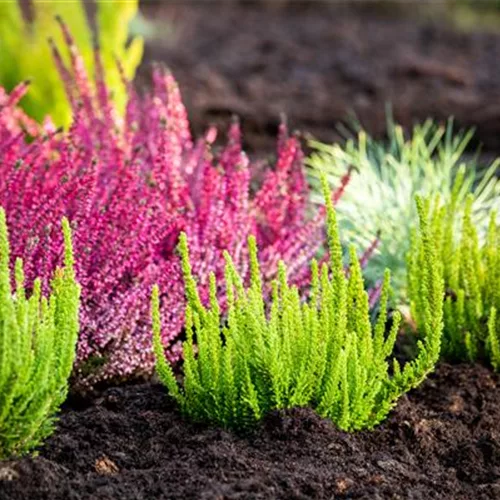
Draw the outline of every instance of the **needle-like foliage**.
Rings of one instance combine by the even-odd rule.
[[[422,298],[426,313],[425,340],[419,343],[419,355],[403,367],[394,359],[391,368],[389,363],[400,322],[400,314],[396,312],[389,328],[387,313],[389,291],[389,271],[386,272],[381,294],[379,317],[373,327],[370,322],[368,294],[365,290],[359,261],[354,247],[350,247],[350,265],[347,274],[344,269],[336,216],[325,178],[323,184],[327,210],[328,237],[330,253],[330,266],[324,264],[320,269],[313,259],[311,290],[308,301],[302,300],[296,287],[288,285],[286,266],[281,262],[278,277],[273,283],[271,299],[267,307],[264,303],[256,240],[251,236],[248,241],[251,271],[250,283],[246,287],[230,256],[226,251],[225,285],[227,298],[227,319],[223,321],[216,293],[216,278],[211,274],[209,306],[204,304],[192,273],[186,236],[182,235],[179,245],[187,297],[186,320],[186,340],[183,345],[183,383],[179,383],[165,357],[160,332],[159,288],[153,287],[152,304],[153,335],[158,375],[187,418],[237,429],[248,428],[271,410],[300,406],[312,406],[319,414],[332,420],[339,428],[351,431],[372,427],[384,419],[400,395],[419,384],[433,368],[439,356],[442,322],[443,286],[433,245],[424,216],[421,231],[423,241],[425,285]]]
[[[69,27],[80,50],[85,67],[90,74],[94,73],[95,66],[93,44],[94,36],[86,13],[84,0],[62,1],[30,0],[32,20],[27,20],[23,15],[21,7],[22,0],[0,1],[0,85],[11,91],[21,81],[30,79],[32,83],[30,92],[22,102],[23,107],[29,115],[40,121],[49,115],[56,125],[69,125],[72,118],[71,104],[66,95],[64,84],[52,59],[51,49],[48,38],[59,47],[63,42],[63,37],[59,29],[56,16],[63,18]],[[113,101],[118,110],[123,114],[128,97],[121,84],[121,76],[116,64],[116,59],[120,60],[124,72],[129,79],[133,78],[136,69],[142,57],[143,43],[141,37],[135,37],[129,42],[129,24],[138,11],[138,0],[117,1],[113,0],[95,0],[95,20],[98,30],[97,41],[101,46],[101,60],[106,72],[106,83],[113,91]]]
[[[439,194],[444,202],[449,200],[460,168],[466,169],[458,194],[460,204],[464,203],[468,194],[473,193],[476,200],[473,209],[472,216],[481,237],[487,232],[489,212],[495,207],[500,210],[500,181],[496,176],[499,171],[499,162],[495,161],[485,170],[481,170],[474,157],[465,158],[464,152],[472,138],[472,132],[454,132],[451,120],[446,126],[438,126],[432,120],[416,126],[408,136],[404,135],[403,129],[389,120],[387,141],[374,140],[361,129],[356,138],[350,138],[343,144],[326,145],[316,142],[312,144],[315,150],[309,159],[312,180],[321,172],[326,173],[333,186],[350,166],[352,170],[352,176],[337,210],[342,234],[353,241],[360,248],[366,248],[378,233],[381,240],[363,273],[369,284],[374,284],[382,274],[385,268],[390,268],[396,297],[399,301],[407,302],[406,261],[411,231],[418,227],[418,215],[414,201],[415,195],[432,196]],[[316,182],[317,188],[312,190],[313,199],[318,203],[322,202],[320,185]]]
[[[34,449],[53,431],[55,415],[67,394],[68,382],[76,352],[76,345],[79,327],[78,314],[80,289],[75,279],[70,227],[67,220],[63,219],[63,229],[65,245],[65,266],[56,270],[52,283],[52,292],[47,299],[42,293],[40,280],[36,280],[29,294],[25,288],[22,260],[18,259],[15,266],[15,294],[12,293],[9,263],[10,253],[5,211],[0,208],[0,460],[24,454]]]
[[[482,243],[472,219],[474,211],[474,197],[469,195],[464,206],[460,206],[459,186],[462,179],[458,180],[449,203],[440,205],[437,199],[431,207],[431,237],[438,248],[439,264],[445,285],[446,295],[444,306],[444,332],[442,346],[442,354],[444,358],[455,361],[476,360],[489,361],[495,369],[500,370],[500,288],[500,227],[496,222],[496,211],[491,212],[487,233]],[[412,315],[419,327],[426,321],[425,307],[422,301],[422,285],[425,269],[424,263],[425,257],[422,240],[414,236],[414,243],[409,254],[408,273]],[[427,206],[432,204],[427,200]]]

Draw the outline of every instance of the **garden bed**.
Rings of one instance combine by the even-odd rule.
[[[178,414],[161,386],[149,384],[111,388],[89,404],[72,402],[63,412],[57,433],[49,439],[38,457],[5,464],[0,468],[0,496],[1,500],[74,499],[119,499],[204,498],[208,499],[275,498],[339,498],[490,499],[500,498],[500,379],[488,369],[478,366],[440,364],[434,375],[419,389],[402,398],[388,420],[373,431],[350,434],[341,432],[309,410],[297,409],[269,416],[255,432],[245,438],[220,430],[187,424]]]
[[[452,365],[441,363],[422,386],[401,398],[387,420],[372,431],[344,433],[309,409],[300,408],[269,414],[252,433],[242,435],[212,427],[191,424],[180,415],[164,387],[153,381],[106,388],[89,400],[74,395],[66,402],[55,432],[34,457],[0,463],[0,500],[41,499],[150,499],[175,498],[238,499],[245,498],[500,499],[500,376],[480,365]],[[366,8],[359,10],[336,3],[317,3],[312,7],[300,2],[224,2],[217,4],[216,16],[213,2],[144,5],[144,13],[173,27],[169,43],[162,39],[150,40],[136,86],[145,87],[152,60],[166,61],[178,79],[191,116],[193,132],[198,136],[213,122],[225,129],[234,113],[242,119],[245,147],[255,159],[273,154],[281,111],[287,114],[291,127],[328,142],[338,138],[335,126],[353,111],[369,132],[379,137],[385,133],[385,103],[392,103],[396,120],[406,127],[429,116],[441,121],[454,114],[460,126],[477,126],[477,140],[485,144],[488,156],[500,152],[499,128],[500,76],[496,63],[500,49],[500,35],[492,33],[461,33],[428,21],[415,22],[400,12]]]

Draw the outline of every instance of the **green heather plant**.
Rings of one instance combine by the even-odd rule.
[[[71,107],[66,95],[65,89],[57,68],[54,64],[49,39],[57,46],[64,46],[64,40],[56,20],[56,15],[63,19],[71,32],[82,55],[87,72],[93,76],[95,70],[94,51],[94,37],[87,18],[83,0],[51,2],[43,0],[31,0],[33,21],[29,22],[23,16],[19,1],[0,2],[0,84],[9,92],[22,80],[31,79],[30,92],[25,96],[21,104],[27,113],[40,122],[49,114],[56,125],[69,125],[72,115]],[[106,82],[109,88],[113,90],[113,100],[119,112],[124,112],[127,97],[117,63],[118,59],[126,79],[132,79],[142,57],[143,47],[142,38],[136,37],[128,44],[129,31],[128,26],[138,9],[138,0],[118,1],[96,0],[95,20],[98,28],[98,42],[101,47],[100,54],[106,75]]]
[[[34,449],[53,431],[55,414],[67,396],[68,382],[75,356],[77,338],[79,329],[78,316],[80,288],[75,280],[70,228],[67,219],[62,220],[65,245],[65,267],[57,269],[52,284],[52,292],[48,298],[44,297],[40,280],[35,280],[29,299],[24,286],[23,262],[17,258],[15,265],[15,294],[11,289],[9,240],[4,209],[0,209],[0,460],[22,455]]]
[[[230,256],[226,253],[225,285],[228,305],[226,318],[222,319],[216,296],[216,279],[211,275],[209,305],[203,304],[191,269],[186,236],[182,235],[179,244],[187,298],[186,319],[186,340],[183,345],[183,382],[179,384],[165,356],[160,334],[159,289],[155,285],[152,296],[152,317],[155,354],[157,358],[157,373],[184,414],[190,419],[237,429],[248,428],[272,409],[311,406],[322,416],[329,418],[340,428],[350,431],[372,427],[383,420],[402,394],[419,384],[433,368],[439,356],[442,322],[443,286],[433,245],[424,216],[421,231],[425,256],[423,267],[425,287],[421,300],[427,317],[422,327],[425,335],[416,358],[402,367],[395,358],[389,364],[400,322],[400,315],[397,311],[388,327],[387,305],[389,294],[389,271],[386,271],[381,295],[379,316],[373,328],[370,322],[368,294],[365,290],[360,265],[354,246],[350,247],[350,268],[344,272],[337,220],[325,178],[323,184],[327,210],[328,236],[330,254],[330,268],[326,263],[319,270],[317,261],[312,261],[312,278],[310,295],[307,300],[302,300],[296,287],[288,285],[285,265],[280,263],[278,278],[273,282],[271,300],[265,305],[255,239],[250,237],[248,243],[250,258],[250,284],[245,286]]]
[[[369,284],[373,285],[387,268],[391,269],[396,300],[407,302],[406,275],[406,256],[409,250],[410,232],[418,226],[418,216],[414,200],[415,195],[432,196],[439,194],[444,202],[449,200],[458,171],[463,167],[466,171],[459,189],[457,204],[462,204],[470,192],[474,194],[475,200],[472,217],[481,236],[486,233],[490,210],[495,207],[500,210],[500,181],[495,175],[499,170],[499,162],[495,161],[485,172],[481,172],[474,158],[465,159],[464,152],[472,137],[472,132],[454,133],[451,119],[446,127],[437,125],[431,121],[415,126],[409,137],[405,137],[402,128],[388,120],[388,141],[376,141],[360,130],[356,138],[348,139],[345,144],[326,145],[316,142],[311,143],[315,151],[308,160],[312,180],[316,187],[311,193],[317,203],[321,203],[321,192],[316,178],[323,171],[334,186],[349,165],[353,172],[337,210],[341,232],[360,248],[365,248],[378,234],[381,240],[363,272]]]
[[[460,206],[458,190],[459,181],[448,204],[440,204],[438,199],[434,203],[426,202],[426,209],[431,212],[430,234],[438,249],[439,265],[444,281],[446,292],[444,307],[444,329],[442,347],[442,357],[453,361],[474,360],[489,361],[496,370],[500,369],[500,227],[496,222],[496,211],[491,211],[487,233],[482,244],[472,219],[474,200],[472,195],[468,196],[464,207]],[[411,301],[411,313],[418,327],[426,322],[425,305],[422,301],[422,284],[426,258],[422,240],[414,235],[414,243],[409,254],[408,265],[409,294]],[[461,224],[456,225],[461,216]]]

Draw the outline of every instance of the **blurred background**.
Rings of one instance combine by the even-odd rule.
[[[154,60],[164,61],[172,70],[179,82],[195,131],[200,132],[210,123],[225,123],[232,114],[241,116],[248,150],[257,153],[272,150],[281,112],[287,113],[290,126],[325,141],[335,140],[338,123],[355,116],[368,131],[376,136],[384,135],[386,106],[391,103],[395,120],[407,127],[428,117],[443,120],[454,115],[458,126],[476,127],[476,140],[484,144],[484,151],[500,152],[500,4],[498,0],[440,1],[303,1],[293,0],[229,1],[184,1],[142,1],[140,7],[145,23],[141,23],[146,36],[145,55],[137,77],[138,85],[147,85],[149,63]]]
[[[218,0],[142,0],[139,5],[139,14],[131,6],[130,34],[144,38],[144,56],[135,77],[138,88],[149,86],[150,66],[153,61],[163,61],[172,71],[179,82],[195,133],[202,133],[210,123],[226,125],[232,114],[241,117],[247,151],[258,155],[272,150],[281,113],[286,113],[291,127],[320,140],[330,142],[337,138],[338,124],[355,117],[375,138],[383,136],[386,126],[386,109],[390,104],[395,120],[406,127],[430,117],[441,120],[454,116],[458,126],[477,128],[473,146],[482,143],[484,153],[500,153],[500,0],[371,1]],[[131,74],[140,58],[140,47],[131,58]],[[31,0],[20,0],[29,19]],[[85,0],[90,16],[95,10],[94,0]],[[40,12],[55,2],[37,2]],[[125,4],[127,0],[115,0],[112,5]],[[108,7],[107,23],[114,21]],[[126,21],[121,31],[126,35]],[[12,44],[15,50],[19,42],[15,40]]]

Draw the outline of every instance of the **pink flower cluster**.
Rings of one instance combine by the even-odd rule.
[[[0,88],[0,203],[6,210],[11,233],[12,257],[24,257],[29,281],[36,276],[49,277],[63,255],[59,222],[65,214],[73,227],[77,277],[82,286],[81,330],[75,376],[77,383],[88,387],[100,381],[151,373],[154,361],[150,343],[149,302],[152,284],[158,283],[162,292],[163,341],[173,360],[179,353],[178,339],[183,327],[184,293],[179,260],[175,250],[179,233],[184,230],[188,236],[194,272],[206,294],[210,270],[220,278],[223,272],[222,252],[227,248],[244,275],[248,266],[246,243],[249,233],[257,236],[265,280],[273,278],[280,258],[288,264],[291,280],[300,285],[308,279],[309,261],[323,243],[323,222],[321,214],[311,218],[300,144],[296,137],[288,137],[285,125],[281,127],[275,169],[268,169],[255,192],[252,165],[242,149],[239,124],[235,123],[230,127],[227,145],[217,154],[212,150],[217,131],[211,127],[203,138],[194,142],[177,84],[171,74],[157,66],[154,70],[152,90],[140,98],[130,84],[126,116],[120,119],[116,114],[104,81],[97,49],[95,84],[86,76],[82,60],[70,35],[63,26],[70,54],[71,66],[66,68],[56,48],[54,55],[74,110],[74,123],[68,132],[54,130],[49,119],[42,127],[30,122],[15,106],[28,87],[23,83],[8,96]],[[334,195],[337,200],[344,187],[344,183]],[[32,140],[27,142],[24,133],[28,130]]]

